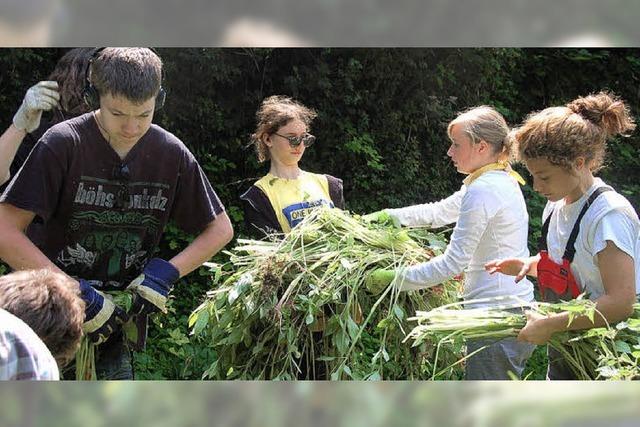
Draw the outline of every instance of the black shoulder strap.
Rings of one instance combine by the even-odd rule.
[[[575,255],[576,250],[575,248],[575,244],[580,228],[580,224],[583,217],[589,208],[597,198],[601,194],[605,192],[612,191],[612,188],[608,187],[599,187],[589,196],[577,218],[569,238],[567,244],[563,258],[568,260],[571,264]]]
[[[553,208],[542,226],[541,235],[538,242],[538,250],[541,251],[546,251],[548,250],[547,245],[547,237],[550,220],[552,216],[553,212]]]

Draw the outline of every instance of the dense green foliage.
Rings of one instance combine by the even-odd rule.
[[[160,49],[166,68],[163,82],[168,94],[167,104],[154,121],[180,137],[197,157],[226,207],[239,235],[245,235],[239,194],[268,170],[258,163],[248,142],[255,125],[254,114],[262,98],[274,94],[287,94],[316,109],[319,114],[310,131],[318,137],[316,145],[307,151],[301,165],[307,170],[332,174],[343,179],[347,208],[359,213],[441,199],[459,188],[462,176],[456,173],[446,155],[448,144],[445,127],[457,112],[483,103],[497,107],[511,124],[518,124],[529,112],[572,100],[578,96],[606,88],[623,97],[636,115],[639,105],[640,56],[635,49],[322,49],[190,49]],[[186,315],[199,304],[209,285],[208,279],[195,273],[183,280],[174,293],[174,315],[159,320],[151,331],[148,352],[138,357],[138,374],[145,378],[197,378],[208,355],[187,343]],[[8,125],[27,87],[45,78],[63,52],[59,49],[4,49],[0,53],[0,122]],[[640,179],[638,132],[628,139],[617,139],[610,145],[608,166],[600,175],[639,206]],[[544,201],[528,185],[524,190],[531,220],[530,243],[532,251],[537,238]],[[168,256],[183,247],[190,237],[171,227],[164,236],[160,256]],[[190,364],[184,368],[181,362],[186,356]]]

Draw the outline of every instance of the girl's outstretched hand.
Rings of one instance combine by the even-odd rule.
[[[523,279],[528,274],[532,271],[534,261],[530,258],[522,259],[524,258],[508,258],[500,260],[494,260],[485,264],[485,270],[489,272],[489,274],[500,273],[512,276],[516,276],[515,281],[516,283]]]

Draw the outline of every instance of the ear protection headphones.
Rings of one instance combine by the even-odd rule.
[[[92,54],[87,64],[85,72],[85,85],[82,92],[82,96],[84,101],[91,110],[97,110],[100,106],[100,95],[98,91],[91,81],[91,68],[94,62],[105,47],[96,48]],[[160,78],[161,82],[158,94],[156,95],[155,106],[155,111],[160,110],[164,105],[166,98],[166,92],[162,86],[163,75],[161,74]],[[159,56],[153,48],[148,48],[154,53]]]

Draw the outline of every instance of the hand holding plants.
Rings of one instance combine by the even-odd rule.
[[[385,269],[376,269],[367,276],[365,280],[365,284],[368,290],[371,294],[376,295],[380,294],[394,279],[396,274],[395,270]]]
[[[394,217],[384,210],[381,210],[362,216],[362,220],[365,222],[370,223],[387,224],[392,225],[396,228],[401,228],[401,225],[398,219]]]
[[[526,311],[527,324],[520,330],[520,332],[517,337],[517,341],[527,342],[538,345],[544,345],[550,340],[553,333],[555,332],[551,326],[549,317],[534,311]]]

